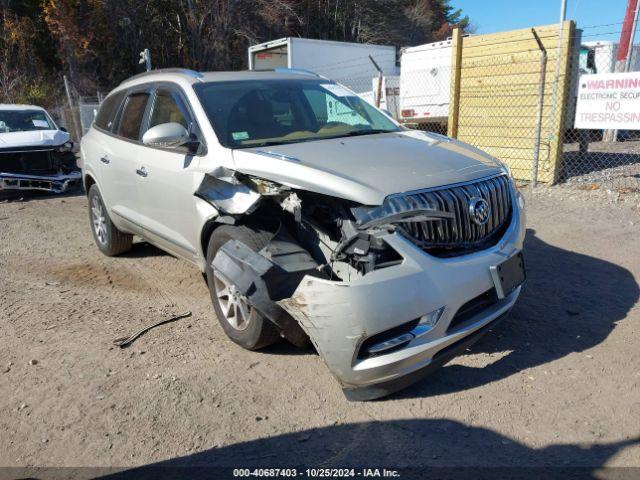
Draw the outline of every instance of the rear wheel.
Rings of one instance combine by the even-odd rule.
[[[248,300],[238,291],[234,285],[213,269],[212,262],[220,248],[230,240],[237,240],[243,243],[256,252],[261,250],[270,240],[272,233],[258,228],[253,228],[246,226],[229,226],[225,225],[217,228],[211,236],[208,245],[206,275],[214,310],[221,326],[230,339],[245,349],[252,350],[263,348],[276,342],[281,338],[275,325],[249,304]]]
[[[88,194],[89,208],[89,214],[94,241],[102,253],[108,256],[115,256],[130,250],[132,245],[133,235],[124,233],[118,230],[109,218],[107,211],[96,184],[90,187]]]

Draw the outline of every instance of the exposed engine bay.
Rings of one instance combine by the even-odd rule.
[[[61,173],[68,174],[77,169],[75,155],[72,151],[72,145],[68,142],[70,144],[51,148],[44,148],[36,146],[31,147],[13,148],[0,150],[2,161],[2,171],[10,173],[41,174],[46,175]]]
[[[62,193],[80,181],[81,175],[76,160],[73,143],[68,132],[63,128],[58,128],[46,111],[40,107],[19,105],[2,105],[0,109],[0,190],[38,190],[53,193]]]
[[[266,180],[225,170],[218,179],[211,175],[206,175],[196,195],[212,203],[220,212],[219,222],[232,224],[249,221],[251,217],[259,218],[263,224],[267,218],[273,220],[274,238],[286,231],[288,237],[287,241],[297,244],[307,252],[315,263],[316,274],[337,281],[349,281],[372,271],[401,263],[402,258],[380,238],[397,229],[396,223],[422,219],[424,215],[416,211],[396,214],[385,220],[350,201],[311,192],[295,189]]]
[[[54,193],[62,193],[80,181],[80,172],[76,163],[76,157],[72,150],[73,145],[70,141],[62,145],[54,147],[45,147],[37,146],[0,149],[0,190],[39,190]]]

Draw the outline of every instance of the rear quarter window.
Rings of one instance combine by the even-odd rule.
[[[112,131],[114,125],[113,124],[119,107],[126,92],[117,92],[108,96],[103,102],[94,120],[94,125],[99,128],[109,131]]]

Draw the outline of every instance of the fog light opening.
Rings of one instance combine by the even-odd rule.
[[[380,355],[392,352],[404,347],[413,340],[425,334],[433,329],[440,319],[444,311],[445,307],[441,307],[417,319],[379,334],[374,335],[365,341],[360,351],[360,358]]]
[[[425,334],[433,329],[436,325],[444,312],[445,307],[442,307],[437,310],[431,312],[427,314],[420,318],[418,324],[415,329],[411,332],[416,338],[420,336]]]

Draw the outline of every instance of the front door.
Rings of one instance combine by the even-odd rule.
[[[194,194],[198,187],[196,171],[200,157],[189,152],[187,148],[169,149],[154,148],[143,146],[138,157],[138,169],[144,170],[144,175],[137,177],[139,203],[141,207],[142,225],[149,240],[179,256],[194,260],[197,256],[197,243],[199,239],[198,225],[193,220],[196,216],[196,204]],[[186,101],[177,88],[171,87],[157,87],[150,111],[147,129],[165,123],[175,122],[181,124],[188,130],[197,130]]]

